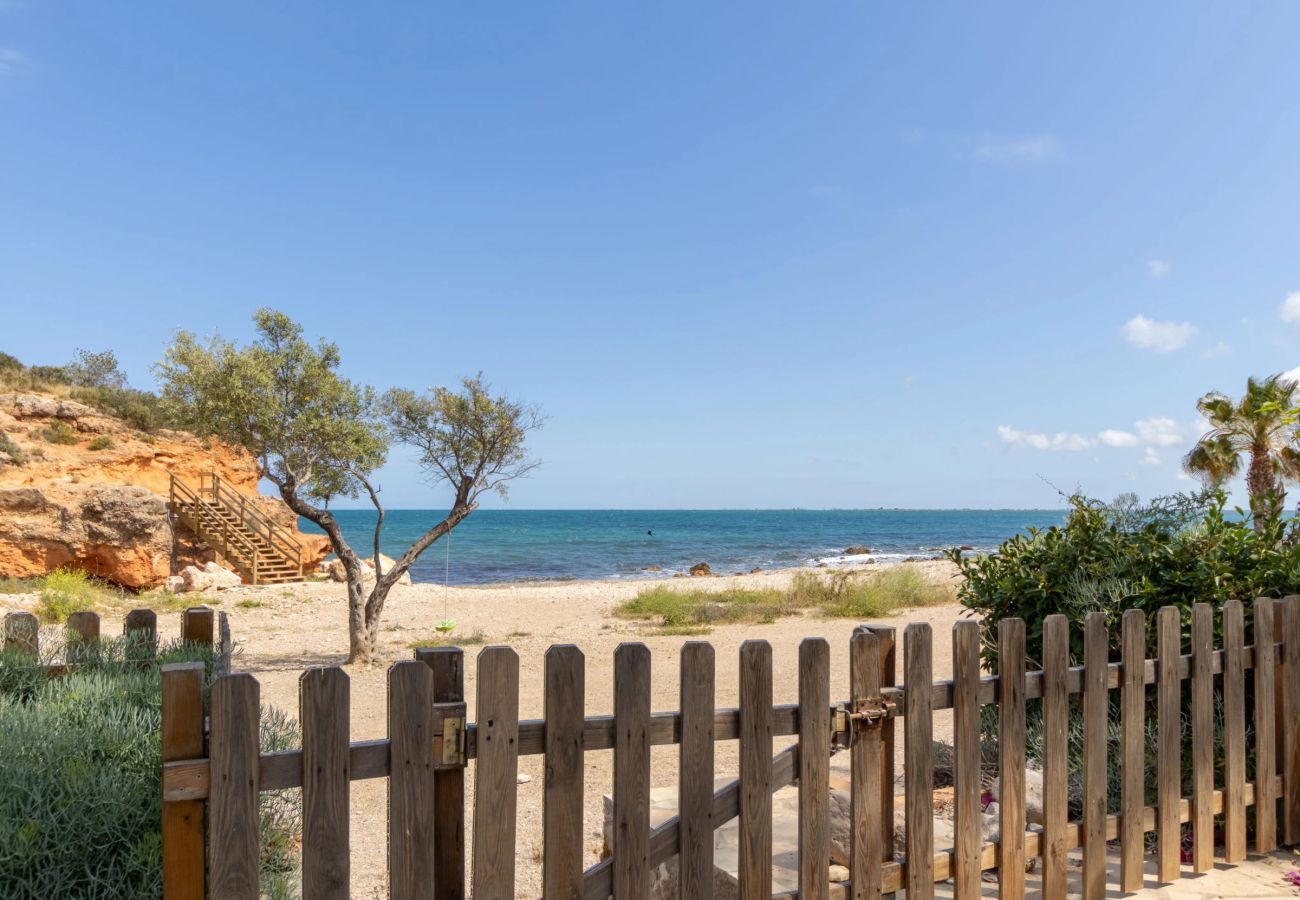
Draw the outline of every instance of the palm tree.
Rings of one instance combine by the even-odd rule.
[[[1249,458],[1245,474],[1251,509],[1256,528],[1261,530],[1268,519],[1281,514],[1285,498],[1284,483],[1300,478],[1300,452],[1296,443],[1296,424],[1299,416],[1300,384],[1279,374],[1263,379],[1249,378],[1245,395],[1237,402],[1220,392],[1213,391],[1203,396],[1196,405],[1212,427],[1183,460],[1184,469],[1210,486],[1219,487],[1241,472],[1243,455]]]

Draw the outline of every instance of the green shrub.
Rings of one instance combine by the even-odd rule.
[[[168,425],[168,420],[159,404],[157,396],[151,393],[119,385],[100,385],[88,387],[82,386],[72,388],[70,394],[73,399],[120,419],[134,429],[150,433]]]
[[[113,440],[108,435],[102,435],[93,439],[88,446],[88,449],[92,451],[98,451],[110,449],[114,446]]]
[[[125,638],[102,642],[76,673],[52,680],[31,659],[11,652],[0,654],[0,812],[0,896],[14,900],[47,900],[51,898],[132,898],[161,896],[160,717],[161,692],[159,668],[163,663],[196,660],[204,662],[210,684],[214,662],[212,648],[177,644],[162,646],[152,666],[127,661],[129,646]],[[262,895],[270,897],[293,897],[300,821],[299,790],[261,795]],[[283,749],[300,743],[295,725],[280,712],[268,709],[262,715],[261,740],[263,750]]]
[[[932,606],[955,602],[955,587],[936,583],[911,566],[895,565],[874,573],[836,573],[824,580],[808,573],[796,574],[792,590],[807,591],[810,602],[802,604],[808,606],[818,605],[827,616],[867,619],[895,614],[901,609]]]
[[[7,456],[10,464],[17,466],[24,466],[28,460],[28,454],[11,439],[7,434],[0,432],[0,452]]]
[[[99,603],[112,598],[112,593],[94,581],[83,571],[67,568],[62,568],[48,574],[41,583],[37,614],[43,621],[63,624],[72,613],[91,610]]]
[[[41,437],[49,443],[61,445],[76,445],[79,441],[79,436],[77,432],[63,421],[56,421],[41,431]]]

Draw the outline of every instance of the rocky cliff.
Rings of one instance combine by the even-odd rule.
[[[61,566],[73,566],[127,587],[140,588],[161,584],[179,563],[212,558],[211,549],[189,543],[181,533],[175,541],[166,506],[171,474],[197,487],[200,476],[215,472],[227,485],[251,497],[256,495],[258,478],[256,461],[246,452],[176,431],[139,432],[113,417],[78,402],[46,394],[0,393],[0,577],[37,577]],[[275,520],[296,531],[296,516],[277,499],[260,495],[258,502]],[[313,567],[329,549],[323,537],[300,535]]]

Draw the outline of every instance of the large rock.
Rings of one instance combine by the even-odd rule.
[[[845,548],[844,555],[865,555],[870,554],[874,551],[870,547],[863,545],[856,545]]]
[[[707,562],[701,562],[692,566],[689,570],[690,576],[707,576],[711,574],[711,568]]]
[[[241,586],[242,578],[234,572],[224,568],[214,562],[209,562],[202,567],[194,566],[185,566],[180,573],[180,592],[199,592],[211,590],[221,590]]]
[[[1040,770],[1026,769],[1025,774],[1025,802],[1026,822],[1040,826],[1044,824],[1044,816],[1043,805],[1044,791],[1043,776]],[[1000,777],[993,782],[991,793],[995,801],[1000,801]]]
[[[341,560],[336,558],[328,563],[325,570],[331,580],[338,582],[346,582],[347,578],[346,571]],[[363,571],[363,581],[374,581],[374,567],[372,559],[363,556],[360,560]],[[386,574],[396,562],[386,555],[380,554],[381,565]],[[398,584],[405,585],[412,585],[412,580],[408,569],[398,580]]]
[[[37,577],[66,565],[135,589],[159,584],[170,574],[172,537],[165,501],[143,487],[101,484],[84,486],[62,485],[50,488],[0,486],[0,577]]]

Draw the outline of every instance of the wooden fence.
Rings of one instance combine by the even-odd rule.
[[[1259,853],[1277,848],[1279,821],[1285,843],[1300,843],[1300,729],[1277,726],[1300,717],[1300,598],[1253,603],[1253,643],[1246,645],[1244,606],[1230,601],[1217,612],[1220,647],[1214,646],[1216,612],[1203,603],[1192,610],[1186,636],[1178,608],[1160,609],[1151,639],[1143,612],[1123,613],[1119,659],[1112,660],[1105,617],[1095,612],[1084,623],[1084,665],[1070,667],[1068,621],[1053,615],[1041,623],[1043,671],[1026,672],[1026,629],[1017,618],[999,623],[996,652],[998,676],[982,675],[979,625],[963,620],[952,629],[953,679],[933,680],[931,626],[910,623],[901,636],[903,686],[897,686],[896,635],[891,627],[862,626],[850,639],[850,698],[831,703],[828,643],[815,637],[800,643],[797,704],[773,704],[772,648],[764,641],[748,641],[740,648],[739,709],[715,709],[714,649],[705,642],[688,642],[681,653],[680,711],[651,713],[650,652],[642,644],[621,644],[614,656],[614,715],[585,717],[584,656],[573,646],[553,646],[546,655],[544,720],[519,720],[519,660],[510,647],[490,646],[477,655],[477,722],[466,723],[462,652],[454,648],[420,650],[388,671],[388,738],[349,744],[349,679],[337,668],[311,669],[300,677],[301,750],[262,754],[258,746],[259,684],[246,673],[222,677],[213,685],[206,754],[201,687],[185,666],[164,672],[164,846],[168,900],[204,897],[205,862],[212,897],[258,897],[258,792],[302,787],[302,892],[311,899],[349,897],[349,783],[359,779],[388,778],[389,889],[393,898],[447,898],[516,896],[516,773],[520,755],[545,754],[542,867],[545,898],[648,898],[653,869],[676,856],[680,897],[713,897],[714,830],[739,817],[738,890],[741,897],[864,898],[905,890],[909,900],[933,897],[936,882],[950,880],[956,900],[979,897],[983,871],[998,870],[1000,898],[1024,897],[1027,861],[1038,860],[1044,897],[1065,898],[1070,851],[1081,848],[1081,874],[1069,875],[1071,892],[1096,900],[1107,892],[1107,841],[1117,841],[1120,890],[1142,887],[1146,836],[1154,831],[1159,882],[1178,880],[1184,823],[1190,824],[1192,870],[1205,871],[1214,863],[1214,816],[1222,816],[1224,861],[1242,861],[1251,829]],[[613,750],[612,855],[588,869],[583,867],[584,754]],[[798,891],[772,893],[772,793],[798,783]],[[936,710],[953,710],[954,846],[935,846],[933,721]],[[830,883],[829,758],[835,748],[848,749],[850,773],[849,881]],[[981,707],[995,704],[1000,841],[982,842]],[[678,746],[679,814],[656,827],[650,825],[650,750],[659,744]],[[1042,719],[1043,821],[1039,832],[1026,823],[1026,728],[1029,709]],[[894,731],[904,731],[905,855],[894,855]],[[715,791],[714,744],[739,741],[739,776]],[[1071,697],[1082,698],[1083,761],[1071,762],[1068,741]],[[465,858],[465,766],[475,766],[471,861]],[[1070,819],[1066,791],[1072,765],[1082,768],[1082,816]],[[1118,716],[1119,754],[1109,759],[1108,726]],[[1108,768],[1120,771],[1120,796],[1108,798]],[[1155,763],[1146,752],[1147,725],[1155,718]],[[773,738],[796,737],[797,742],[773,756]]]
[[[3,646],[5,650],[18,651],[35,658],[53,675],[57,676],[73,668],[102,639],[100,615],[91,611],[70,613],[63,630],[63,640],[57,643],[63,658],[62,662],[47,661],[42,653],[49,648],[42,645],[39,620],[30,612],[12,612],[5,615],[3,621]],[[231,642],[227,616],[206,606],[196,606],[182,612],[179,638],[183,640],[217,647],[219,670],[228,668]],[[123,621],[123,636],[131,640],[126,652],[152,656],[158,642],[157,614],[147,607],[129,610]]]

